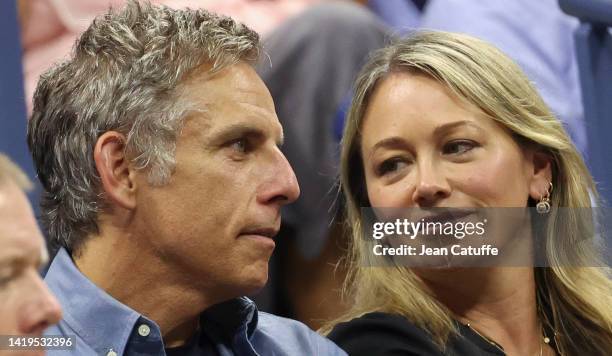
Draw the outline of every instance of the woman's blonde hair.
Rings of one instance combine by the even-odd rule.
[[[469,36],[444,32],[422,31],[412,35],[376,52],[361,71],[356,83],[354,96],[345,127],[342,145],[340,181],[347,203],[346,225],[352,237],[347,262],[349,272],[345,285],[345,294],[351,298],[351,309],[341,317],[327,325],[322,331],[327,332],[337,323],[355,318],[369,312],[378,311],[400,314],[431,334],[434,341],[442,350],[448,338],[457,332],[450,310],[430,295],[425,287],[410,269],[397,265],[390,267],[363,267],[363,261],[374,258],[371,253],[371,239],[363,239],[361,207],[369,206],[360,147],[360,130],[369,98],[381,80],[396,72],[406,72],[428,76],[447,87],[460,99],[479,108],[483,113],[509,130],[519,143],[533,145],[550,156],[552,163],[553,184],[555,188],[551,198],[552,209],[560,207],[591,207],[592,201],[598,201],[595,184],[584,162],[559,121],[550,111],[527,78],[515,63],[493,46]],[[571,239],[592,230],[593,220],[572,215],[571,210],[563,220],[551,213],[546,224],[544,252],[548,268],[535,268],[536,292],[542,322],[557,332],[557,348],[564,355],[602,355],[612,351],[612,284],[609,277],[609,268],[583,266],[599,266],[596,249],[589,244],[555,240],[556,232],[563,231],[562,239]],[[574,261],[573,267],[561,267],[561,261]]]

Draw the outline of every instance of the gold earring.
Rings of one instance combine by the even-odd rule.
[[[550,200],[550,194],[553,190],[553,186],[552,182],[549,182],[549,187],[545,195],[541,196],[540,200],[536,205],[536,211],[541,214],[545,214],[550,212],[551,207]]]

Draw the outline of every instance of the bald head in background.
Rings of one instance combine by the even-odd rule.
[[[41,335],[47,327],[58,322],[61,317],[61,309],[55,297],[50,293],[39,274],[39,269],[49,261],[43,237],[38,226],[31,207],[24,192],[32,187],[26,175],[4,155],[0,153],[0,317],[0,335]],[[0,350],[0,355],[17,355],[14,350]],[[36,353],[31,350],[23,352]]]

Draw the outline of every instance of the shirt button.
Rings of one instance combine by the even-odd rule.
[[[145,324],[141,324],[138,329],[138,331],[139,335],[145,337],[149,335],[150,333],[150,328],[149,326]]]
[[[107,353],[106,356],[117,356],[117,354],[114,350],[110,349]]]

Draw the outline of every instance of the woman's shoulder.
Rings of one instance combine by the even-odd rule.
[[[382,312],[372,312],[346,322],[337,324],[328,336],[333,341],[350,355],[421,355],[442,355],[441,351],[436,346],[427,332],[400,315]]]

